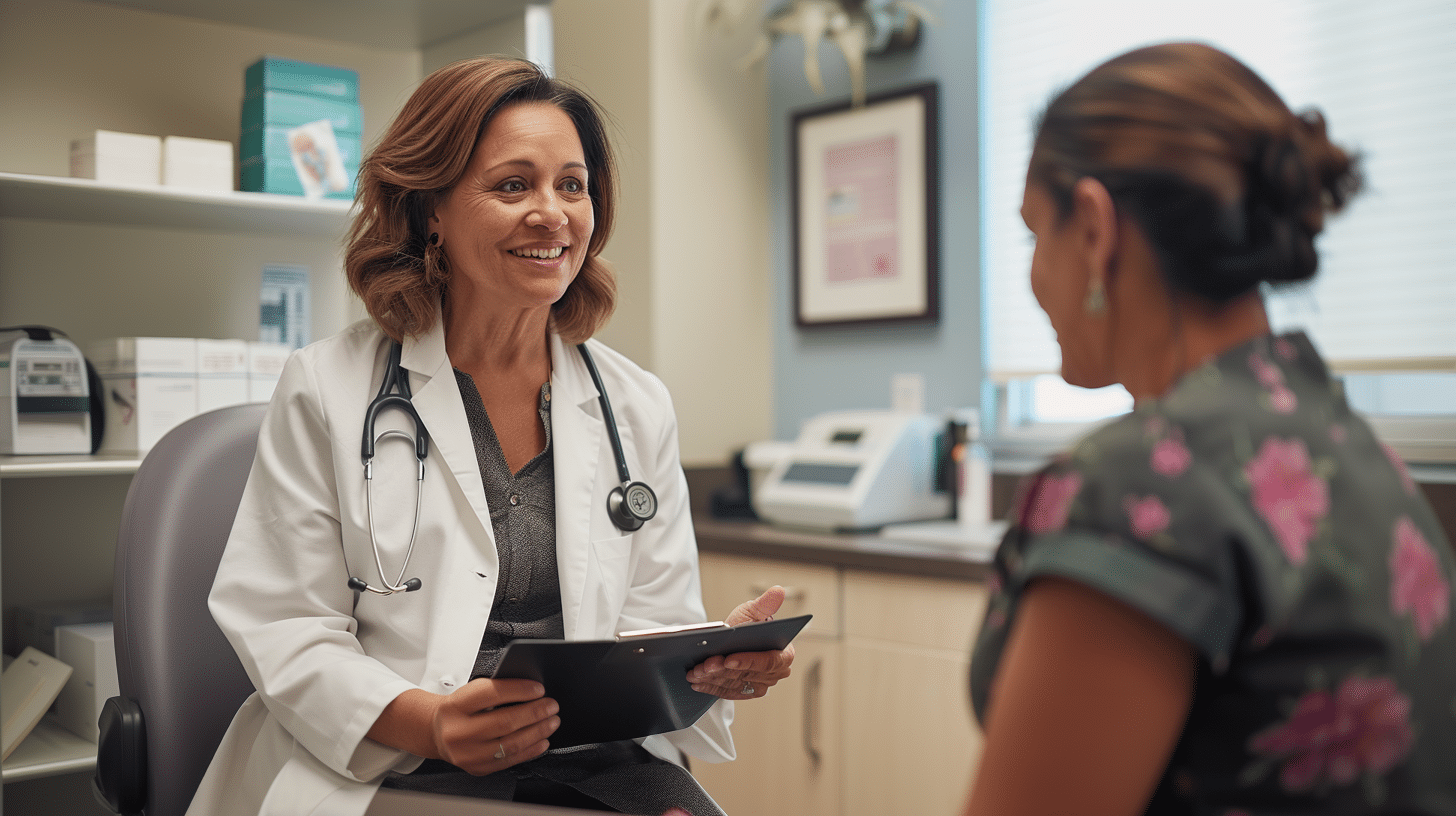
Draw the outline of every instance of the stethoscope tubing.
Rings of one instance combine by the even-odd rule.
[[[361,445],[366,497],[366,508],[371,546],[382,589],[350,574],[348,584],[351,589],[385,596],[419,589],[422,585],[418,578],[404,579],[416,542],[422,507],[425,460],[428,454],[428,432],[413,405],[408,376],[401,365],[402,345],[393,341],[390,348],[385,376],[378,393],[366,409]],[[373,507],[373,459],[377,442],[396,435],[414,443],[417,462],[415,514],[409,541],[398,575],[394,582],[388,581],[376,535]],[[602,378],[586,345],[580,343],[577,347],[596,389],[621,485],[613,489],[608,498],[608,510],[615,525],[624,532],[634,531],[656,514],[656,498],[650,487],[640,482],[632,482],[615,419]],[[393,428],[376,435],[376,419],[381,412],[391,408],[402,410],[413,420],[415,436]],[[626,500],[629,490],[634,501]]]

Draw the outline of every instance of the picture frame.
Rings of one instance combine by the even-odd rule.
[[[936,322],[939,318],[938,86],[930,82],[872,96],[860,108],[841,103],[793,112],[790,145],[794,315],[798,327]]]

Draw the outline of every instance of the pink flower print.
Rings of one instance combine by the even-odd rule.
[[[1028,504],[1022,516],[1022,526],[1031,533],[1053,532],[1062,529],[1066,523],[1072,502],[1082,486],[1082,476],[1075,471],[1059,476],[1044,475],[1032,490]]]
[[[1399,476],[1406,493],[1412,495],[1416,494],[1416,486],[1402,458],[1395,450],[1382,441],[1380,445],[1386,457]]]
[[[1254,506],[1271,530],[1290,562],[1297,565],[1302,564],[1307,556],[1307,545],[1329,509],[1328,487],[1325,481],[1312,473],[1308,450],[1301,439],[1282,440],[1270,437],[1265,439],[1254,459],[1245,466],[1244,473],[1251,485]]]
[[[1410,615],[1421,641],[1428,640],[1450,615],[1450,588],[1442,573],[1441,564],[1437,554],[1410,518],[1402,516],[1395,524],[1390,562],[1391,584],[1391,610],[1397,616]]]
[[[1250,354],[1248,363],[1251,369],[1260,383],[1267,387],[1272,388],[1283,385],[1282,373],[1275,365],[1266,360],[1259,353],[1255,352]]]
[[[1270,406],[1273,411],[1282,414],[1292,414],[1297,407],[1297,399],[1293,391],[1282,384],[1274,385],[1269,393]]]
[[[1170,511],[1157,496],[1148,496],[1140,499],[1130,495],[1123,500],[1123,506],[1128,515],[1130,526],[1134,535],[1143,540],[1148,540],[1166,529],[1171,519]]]
[[[1395,767],[1411,751],[1414,735],[1409,720],[1411,703],[1390,678],[1348,677],[1334,693],[1323,690],[1309,691],[1298,702],[1288,720],[1254,735],[1248,744],[1251,752],[1282,761],[1280,782],[1287,791],[1307,791],[1327,780],[1337,785],[1349,784],[1365,772],[1381,775]]]
[[[1174,437],[1165,437],[1154,444],[1150,463],[1153,470],[1160,474],[1171,478],[1180,475],[1190,466],[1192,458],[1190,452],[1180,438]]]

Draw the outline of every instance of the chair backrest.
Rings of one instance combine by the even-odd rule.
[[[136,702],[144,719],[146,736],[146,815],[182,816],[230,722],[253,688],[239,661],[207,609],[207,599],[254,457],[265,404],[229,406],[194,417],[170,431],[149,451],[133,479],[125,503],[116,549],[113,603],[119,694]]]

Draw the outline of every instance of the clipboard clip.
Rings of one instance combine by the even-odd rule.
[[[698,631],[711,631],[728,629],[732,628],[722,621],[713,621],[704,623],[688,624],[626,631],[617,633],[615,637],[615,642],[622,642],[638,638]]]

